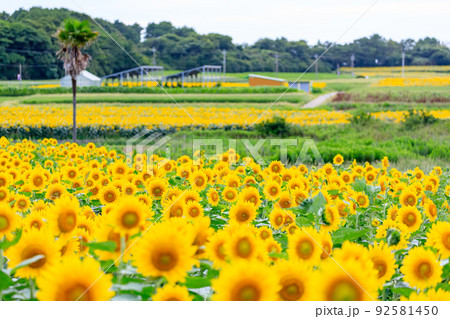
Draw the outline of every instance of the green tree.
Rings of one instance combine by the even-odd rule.
[[[91,30],[89,26],[89,22],[86,20],[80,22],[79,20],[69,19],[64,22],[64,27],[58,29],[55,35],[58,40],[60,46],[60,50],[57,53],[58,58],[64,62],[64,68],[67,74],[71,76],[72,81],[73,103],[73,141],[76,142],[76,94],[77,76],[88,67],[91,57],[90,55],[82,53],[81,49],[91,45],[98,37],[99,33]]]

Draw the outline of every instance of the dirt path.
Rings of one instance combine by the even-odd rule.
[[[334,92],[326,94],[320,96],[313,100],[307,103],[302,107],[303,109],[314,108],[321,105],[327,101],[329,99],[335,96],[335,95],[340,92]]]

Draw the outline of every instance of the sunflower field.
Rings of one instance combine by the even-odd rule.
[[[302,300],[450,300],[450,242],[449,201],[450,197],[449,170],[438,167],[427,173],[419,169],[402,172],[390,167],[387,157],[379,165],[346,163],[341,155],[336,155],[333,161],[320,167],[293,166],[287,167],[277,160],[263,167],[249,158],[242,158],[233,150],[207,159],[200,153],[173,160],[137,153],[132,158],[90,143],[85,146],[69,143],[60,144],[54,139],[44,139],[38,142],[26,140],[14,142],[2,137],[0,141],[0,300],[7,300]]]

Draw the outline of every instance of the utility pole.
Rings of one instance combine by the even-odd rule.
[[[315,61],[315,78],[317,81],[318,77],[318,54],[316,54],[314,55]]]
[[[222,52],[223,54],[223,78],[222,82],[225,82],[226,70],[226,52],[225,48]]]
[[[339,78],[340,74],[340,66],[338,62],[337,67],[337,75]]]
[[[275,63],[275,69],[277,79],[278,77],[278,52],[276,52],[275,55],[275,60],[276,58]]]
[[[20,62],[19,67],[19,74],[20,84],[20,88],[22,85],[22,66]]]
[[[153,53],[153,66],[156,66],[156,51],[157,51],[155,47],[154,47],[151,49]]]
[[[352,77],[354,77],[354,63],[355,57],[353,53],[351,56],[351,63]]]
[[[402,78],[406,77],[405,76],[405,52],[406,51],[402,50]]]

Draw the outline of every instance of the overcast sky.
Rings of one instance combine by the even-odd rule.
[[[333,42],[339,39],[341,35],[346,34],[337,42],[345,43],[361,37],[377,33],[387,38],[397,40],[408,38],[416,39],[431,35],[450,45],[450,0],[277,0],[73,0],[2,0],[0,10],[11,13],[20,8],[27,9],[34,6],[48,8],[63,7],[86,13],[92,17],[100,17],[110,21],[119,20],[128,24],[138,23],[144,27],[150,22],[170,21],[176,26],[188,26],[203,34],[214,32],[231,36],[236,43],[252,43],[263,37],[275,38],[284,37],[290,40],[305,40],[312,44],[319,40]]]

